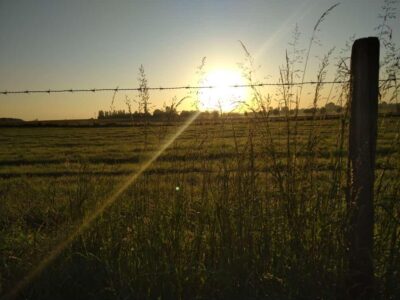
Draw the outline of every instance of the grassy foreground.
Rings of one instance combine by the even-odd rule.
[[[217,124],[193,123],[122,196],[108,209],[20,294],[21,298],[34,299],[270,299],[331,299],[343,297],[347,260],[345,235],[348,228],[346,207],[347,121],[343,119],[275,122],[249,117],[244,123],[221,118]],[[124,180],[132,173],[178,129],[179,124],[161,124],[149,127],[65,128],[1,128],[0,136],[0,296],[9,291],[62,241]],[[376,216],[374,256],[377,298],[394,299],[400,297],[400,222],[400,154],[397,118],[380,119],[377,155],[375,210]]]

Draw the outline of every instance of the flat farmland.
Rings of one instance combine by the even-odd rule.
[[[160,147],[182,124],[174,123],[171,124],[153,124],[146,129],[140,126],[126,127],[48,127],[2,128],[0,136],[1,149],[0,156],[0,177],[5,178],[26,176],[33,177],[55,177],[76,175],[84,163],[87,172],[102,175],[117,175],[130,174],[144,160]],[[207,124],[197,123],[191,126],[166,150],[149,170],[156,173],[170,173],[183,171],[173,166],[183,162],[188,163],[192,166],[199,166],[192,171],[201,172],[201,162],[205,160],[216,167],[221,160],[231,163],[246,150],[251,134],[256,164],[256,171],[268,171],[268,155],[274,147],[274,155],[280,159],[287,154],[287,124],[283,122],[270,122],[268,130],[254,130],[265,125],[261,122],[229,121]],[[297,143],[296,156],[301,159],[308,155],[306,147],[310,134],[317,144],[314,155],[321,169],[328,168],[333,157],[338,156],[346,157],[345,148],[339,154],[337,146],[340,125],[338,120],[324,120],[314,124],[308,121],[299,122],[297,132],[293,133],[295,125],[291,124],[291,149]],[[380,170],[388,155],[397,153],[395,146],[397,133],[396,119],[382,121],[377,146],[377,166]],[[144,139],[147,130],[148,139],[146,146]],[[347,143],[347,135],[343,142]]]
[[[50,298],[55,295],[72,298],[80,297],[102,299],[119,298],[192,298],[194,294],[200,298],[317,298],[331,299],[344,292],[338,284],[345,281],[346,257],[345,237],[347,220],[345,196],[347,161],[347,121],[339,119],[328,120],[278,121],[250,117],[242,120],[219,119],[214,122],[195,121],[110,205],[39,275],[24,293],[27,298]],[[124,182],[150,159],[173,137],[183,123],[152,123],[131,127],[13,127],[0,129],[0,246],[2,260],[0,264],[0,288],[8,290],[30,271],[85,220]],[[376,222],[375,251],[376,278],[382,295],[400,295],[398,286],[400,261],[399,222],[400,158],[398,118],[380,118],[377,148],[375,199]]]

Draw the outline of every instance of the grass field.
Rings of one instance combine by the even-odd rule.
[[[343,296],[347,259],[345,234],[348,227],[346,206],[347,124],[345,119],[271,122],[265,119],[249,118],[242,122],[222,118],[215,124],[194,123],[98,218],[61,253],[60,257],[41,272],[20,295],[30,299],[64,298],[69,299],[167,299],[245,299],[332,299]],[[70,128],[66,127],[0,128],[0,294],[10,290],[63,240],[113,192],[119,184],[138,169],[182,124],[176,123],[144,127],[100,127]],[[376,215],[374,263],[378,298],[400,298],[400,256],[399,221],[400,161],[398,118],[381,118],[379,124],[375,194],[375,211]]]

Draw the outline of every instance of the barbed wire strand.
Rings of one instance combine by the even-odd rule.
[[[158,87],[149,87],[143,88],[139,87],[117,88],[102,88],[80,89],[70,88],[72,89],[58,89],[36,90],[10,90],[12,91],[5,90],[0,92],[0,94],[4,95],[15,94],[37,94],[44,93],[48,94],[55,93],[78,93],[93,92],[91,93],[100,92],[106,92],[110,91],[115,92],[131,91],[152,90],[164,91],[165,90],[178,90],[201,89],[230,88],[249,88],[271,86],[300,86],[304,85],[327,84],[341,84],[350,83],[350,81],[308,81],[306,82],[280,83],[260,83],[252,84],[230,85],[218,86],[220,85],[196,86],[180,86]],[[381,79],[380,82],[385,82],[394,81],[394,79]]]
[[[19,90],[9,91],[5,90],[0,92],[0,94],[6,95],[11,94],[24,94],[47,93],[47,94],[54,93],[68,93],[97,92],[101,92],[110,91],[114,92],[131,91],[140,91],[144,89],[149,90],[157,90],[161,91],[166,90],[201,89],[228,88],[248,88],[252,87],[275,86],[304,85],[307,84],[339,84],[348,83],[348,81],[330,81],[326,82],[308,81],[309,82],[295,83],[264,83],[252,84],[232,85],[220,86],[216,85],[202,86],[181,86],[159,87],[152,87],[142,88],[138,87],[130,88],[102,88],[80,89],[58,89],[36,90]]]

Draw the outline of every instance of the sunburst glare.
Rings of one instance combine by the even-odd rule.
[[[239,71],[226,69],[219,69],[207,73],[201,83],[202,86],[209,87],[202,90],[199,93],[200,110],[207,111],[217,110],[219,111],[228,112],[236,109],[241,103],[245,102],[248,95],[248,88],[242,86],[246,84],[245,80]]]

